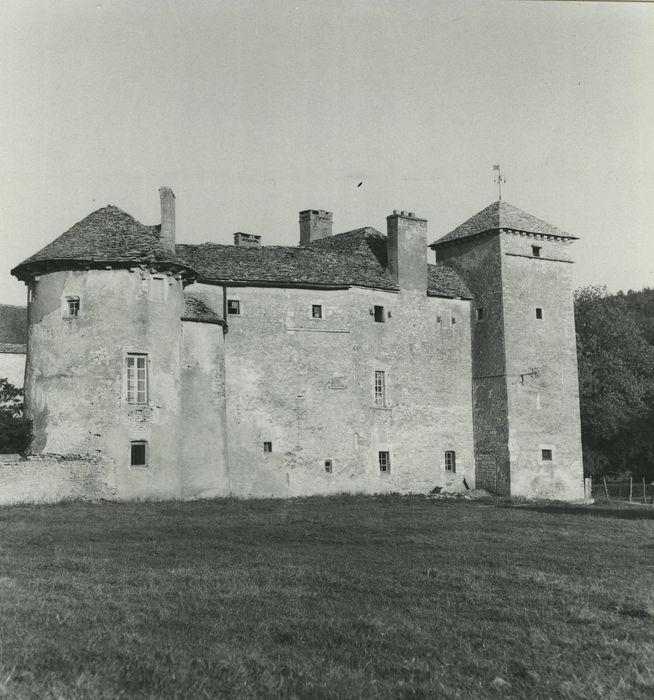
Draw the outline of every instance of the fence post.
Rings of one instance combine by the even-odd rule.
[[[646,487],[645,478],[644,476],[642,480],[643,488],[643,499],[645,504],[647,504]]]
[[[632,498],[633,482],[633,478],[634,477],[630,476],[630,485],[629,498],[629,502],[632,502]]]
[[[606,479],[604,475],[603,480],[604,488],[606,497],[608,502],[610,502],[610,499],[606,482]]]

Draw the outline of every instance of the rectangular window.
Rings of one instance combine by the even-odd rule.
[[[451,323],[452,325],[456,324],[456,319],[453,315],[451,319]]]
[[[552,461],[553,459],[553,450],[551,449],[542,449],[541,452],[541,461],[545,462],[546,461]]]
[[[379,469],[381,473],[389,473],[391,468],[390,457],[390,453],[387,451],[379,451],[378,453]]]
[[[374,405],[380,407],[386,406],[386,396],[385,375],[385,371],[377,370],[379,371],[375,371],[375,376],[374,378],[375,382],[374,389],[375,393],[374,398]]]
[[[454,473],[456,472],[456,458],[455,451],[445,451],[445,470]]]
[[[230,315],[240,315],[241,311],[240,310],[240,301],[235,299],[227,299],[227,313]]]
[[[328,459],[324,461],[325,472],[331,474],[333,471],[333,463],[331,459]]]
[[[541,320],[543,319],[543,309],[539,307],[537,307],[535,311],[536,313],[536,319]]]
[[[264,453],[271,453],[272,451],[272,442],[267,442],[266,440],[263,444],[263,449]]]
[[[80,310],[80,300],[78,296],[67,296],[66,299],[66,315],[69,317],[78,317]]]
[[[374,308],[374,318],[375,322],[380,323],[385,323],[384,307],[375,305]]]
[[[532,245],[532,255],[535,257],[540,257],[541,253],[541,247],[539,246]]]
[[[126,359],[127,365],[127,399],[130,404],[148,404],[148,356],[145,354],[129,354]]]
[[[133,441],[131,444],[131,451],[130,466],[137,467],[143,467],[147,466],[147,442],[143,441]]]
[[[479,323],[480,322],[484,320],[484,309],[480,307],[479,307],[475,309],[476,319]]]
[[[312,307],[312,318],[321,319],[322,319],[322,305],[317,304],[313,304]]]

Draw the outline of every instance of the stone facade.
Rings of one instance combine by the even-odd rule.
[[[512,232],[500,225],[435,244],[439,263],[427,264],[427,222],[403,211],[388,216],[388,236],[367,228],[332,236],[332,214],[310,209],[300,214],[301,247],[262,246],[259,237],[239,232],[233,245],[175,246],[174,194],[162,187],[162,226],[146,227],[112,206],[95,212],[12,272],[30,286],[25,406],[36,428],[30,461],[0,468],[0,478],[12,483],[9,500],[55,500],[59,497],[156,498],[217,496],[284,497],[334,493],[427,492],[437,486],[450,491],[478,485],[500,494],[568,499],[582,496],[578,398],[568,245],[572,237],[526,231]],[[41,479],[45,463],[56,465]]]

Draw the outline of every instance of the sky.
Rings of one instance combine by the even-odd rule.
[[[147,225],[160,222],[159,186],[171,186],[176,194],[177,241],[231,243],[235,230],[262,235],[263,244],[294,245],[299,241],[298,211],[311,208],[333,211],[335,233],[369,225],[385,232],[385,217],[395,209],[409,210],[428,220],[430,243],[498,198],[492,165],[499,163],[506,178],[503,199],[581,238],[574,245],[576,287],[599,283],[613,291],[654,287],[654,4],[624,2],[341,0],[3,0],[0,12],[0,303],[25,304],[25,288],[8,271],[97,208],[113,203]]]

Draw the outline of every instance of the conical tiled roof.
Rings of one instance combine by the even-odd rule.
[[[448,242],[475,236],[484,232],[505,229],[569,239],[578,238],[561,230],[504,201],[496,201],[470,218],[452,231],[431,244],[432,248]]]
[[[72,264],[86,264],[92,266],[111,265],[124,267],[139,264],[177,266],[189,269],[187,264],[178,259],[176,253],[161,243],[160,225],[147,226],[137,221],[130,215],[113,205],[109,205],[90,214],[56,239],[12,270],[12,274],[22,280],[31,273],[47,269],[65,269]]]

